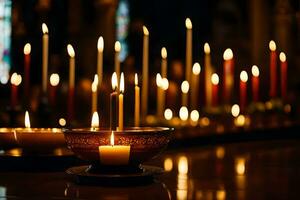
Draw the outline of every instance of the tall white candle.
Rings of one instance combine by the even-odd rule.
[[[198,109],[199,101],[198,103],[199,89],[199,78],[201,70],[201,68],[200,64],[196,62],[193,66],[192,70],[193,74],[192,73],[191,90],[191,110]]]
[[[47,88],[48,72],[48,55],[49,43],[48,28],[46,24],[44,22],[42,25],[43,39],[42,37],[43,42],[42,53],[42,89],[45,94],[47,92]]]
[[[117,75],[117,77],[120,77],[120,61],[119,56],[121,49],[121,43],[118,41],[116,41],[115,44],[115,71]]]
[[[98,51],[97,60],[97,73],[99,81],[99,84],[98,85],[100,86],[102,82],[103,78],[103,55],[104,45],[104,41],[102,36],[100,36],[98,40],[97,47]]]
[[[69,87],[70,89],[74,89],[75,85],[75,52],[71,44],[68,44],[67,46],[67,50],[70,58],[69,59]]]
[[[97,95],[98,84],[99,80],[98,82],[98,75],[96,74],[95,73],[94,78],[91,89],[92,89],[92,113],[96,112],[98,110],[97,107],[98,107],[97,104],[97,99],[98,93]]]
[[[213,72],[212,69],[211,62],[210,47],[208,43],[205,43],[204,46],[204,51],[205,55],[204,62],[205,80],[205,97],[206,105],[208,108],[211,107],[212,103],[212,88],[211,77]]]
[[[192,67],[192,23],[190,19],[188,17],[185,22],[186,28],[186,79],[189,83],[190,82]]]
[[[145,118],[147,114],[148,106],[148,68],[149,63],[148,59],[149,55],[149,32],[146,26],[143,26],[143,34],[144,32],[143,41],[143,55],[142,68],[143,66],[142,75],[142,113],[142,117]]]

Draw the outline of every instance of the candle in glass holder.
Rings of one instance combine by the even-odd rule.
[[[68,119],[70,122],[73,118],[74,106],[74,101],[75,83],[75,52],[72,46],[73,45],[68,44],[67,46],[67,50],[70,58],[69,59],[69,83],[68,100]]]
[[[11,77],[11,81],[10,79],[11,85],[11,107],[13,110],[18,103],[18,87],[21,83],[22,82],[22,78],[21,75],[17,74],[18,73],[13,73]]]
[[[190,19],[188,18],[187,17],[185,21],[186,29],[186,67],[186,79],[189,83],[190,81],[192,69],[192,23]]]
[[[135,127],[139,127],[140,123],[140,87],[138,85],[138,76],[139,75],[135,74],[135,107],[134,122]]]
[[[218,89],[219,81],[219,77],[215,72],[214,75],[213,73],[211,77],[212,89],[212,106],[214,106],[214,107],[218,105]]]
[[[259,68],[255,65],[253,65],[251,69],[252,75],[252,97],[254,102],[258,102],[259,100]]]
[[[97,104],[97,99],[98,95],[97,91],[98,87],[98,76],[96,73],[94,76],[94,80],[93,80],[91,89],[92,91],[92,113],[93,113],[98,110],[97,107],[98,107]]]
[[[197,109],[199,104],[199,100],[198,102],[199,96],[199,78],[201,70],[201,68],[200,64],[196,62],[193,66],[192,70],[193,74],[192,72],[191,95],[191,108],[193,109]]]
[[[99,151],[100,163],[103,165],[117,166],[126,165],[129,163],[130,151],[130,146],[120,145],[115,145],[114,142],[114,135],[113,130],[110,139],[110,145],[99,146]]]
[[[123,95],[125,87],[124,79],[124,75],[122,71],[120,79],[120,89],[118,101],[119,103],[119,111],[118,116],[119,114],[119,119],[118,130],[122,131],[124,127],[123,124],[124,116],[123,99]]]
[[[187,107],[188,103],[188,97],[189,87],[189,83],[186,79],[185,81],[183,81],[181,85],[182,97],[182,106],[183,106]]]
[[[56,73],[54,73],[50,75],[50,96],[49,94],[50,103],[53,105],[57,104],[56,103],[56,99],[57,87],[60,81],[60,78],[58,74]]]
[[[48,73],[48,57],[49,43],[48,28],[46,24],[44,23],[43,22],[42,27],[43,36],[42,39],[43,43],[42,54],[42,88],[44,93],[48,92],[47,91],[47,87]]]
[[[24,92],[25,96],[29,96],[29,92],[30,78],[30,61],[31,57],[30,55],[31,51],[31,47],[30,43],[26,43],[25,47],[24,45],[24,51],[23,49],[24,53]]]
[[[205,96],[206,106],[209,108],[211,106],[212,102],[212,87],[211,78],[213,71],[212,73],[211,58],[210,51],[210,47],[208,43],[205,43],[204,46],[204,51],[205,55],[204,59],[204,63],[205,81]]]
[[[101,84],[103,79],[103,55],[104,45],[104,41],[102,36],[100,36],[97,43],[98,54],[97,55],[97,73],[99,81],[98,88]]]
[[[277,57],[276,48],[276,44],[272,39],[269,43],[270,55],[270,97],[272,98],[276,97],[277,89]]]
[[[231,100],[232,93],[234,82],[234,74],[233,54],[232,50],[228,48],[228,49],[225,50],[223,56],[224,61],[223,70],[223,94],[224,102],[225,104],[229,104]]]
[[[285,101],[287,97],[287,65],[286,56],[284,52],[281,52],[279,56],[280,60],[280,68],[281,72],[280,70],[281,76],[281,92],[282,100]]]
[[[146,26],[143,26],[143,34],[144,32],[143,41],[143,55],[142,68],[143,66],[142,75],[142,109],[141,107],[142,113],[142,117],[145,118],[147,114],[148,104],[148,73],[149,63],[148,59],[149,55],[149,32]]]
[[[118,41],[116,41],[115,44],[114,49],[115,47],[115,71],[117,75],[117,77],[120,77],[120,61],[119,56],[121,49],[121,43]]]
[[[118,94],[117,90],[118,88],[118,82],[116,73],[115,71],[112,75],[111,82],[113,91],[110,95],[110,126],[111,130],[116,130],[117,124],[117,117],[118,109],[117,111]]]
[[[247,87],[248,75],[246,71],[242,71],[240,74],[240,107],[242,112],[246,111],[245,110],[247,97]]]

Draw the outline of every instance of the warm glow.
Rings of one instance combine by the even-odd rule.
[[[244,126],[246,122],[246,119],[244,115],[239,115],[235,120],[235,125],[239,127]]]
[[[104,41],[102,36],[100,36],[97,43],[97,47],[98,51],[103,52],[104,48]]]
[[[272,39],[269,43],[269,48],[271,51],[275,51],[276,49],[276,44]]]
[[[138,76],[136,72],[135,74],[135,82],[134,80],[135,86],[138,86]]]
[[[179,174],[187,174],[188,172],[188,160],[186,156],[181,156],[180,158],[179,156],[178,165],[178,170]]]
[[[169,86],[169,82],[167,78],[163,78],[161,81],[161,87],[163,90],[167,90]]]
[[[240,74],[240,80],[243,82],[247,82],[248,80],[248,75],[246,71],[242,71]]]
[[[64,118],[60,118],[59,121],[59,125],[61,126],[65,126],[66,124],[66,120]]]
[[[26,128],[30,128],[31,127],[30,122],[29,114],[27,110],[25,113],[25,126]]]
[[[165,47],[164,46],[161,50],[161,57],[164,59],[168,58],[167,57],[167,51]]]
[[[187,82],[186,80],[182,82],[181,87],[181,91],[186,94],[187,92],[188,94],[189,89],[189,85],[188,80]]]
[[[99,116],[97,111],[95,111],[92,116],[91,124],[91,128],[99,128]]]
[[[114,48],[115,50],[115,52],[120,52],[121,50],[121,44],[118,40],[117,42],[116,40]]]
[[[97,91],[98,83],[98,75],[96,74],[95,73],[94,78],[92,85],[92,92],[96,92]]]
[[[225,151],[224,147],[220,146],[216,148],[216,157],[219,159],[223,159],[225,155]]]
[[[210,122],[209,118],[207,117],[203,117],[202,119],[201,117],[200,124],[203,126],[209,126]]]
[[[44,22],[42,25],[42,30],[43,34],[48,34],[48,28],[46,24]]]
[[[173,167],[173,162],[171,158],[166,158],[164,161],[164,170],[168,172],[171,171],[172,171]]]
[[[54,87],[58,85],[60,81],[60,78],[58,74],[56,73],[54,73],[50,75],[50,85]]]
[[[233,58],[233,53],[231,49],[229,48],[228,48],[224,51],[223,55],[223,59],[225,60],[229,60]]]
[[[211,53],[210,52],[210,47],[208,43],[205,43],[204,46],[204,52],[207,54]]]
[[[114,135],[113,130],[110,138],[110,142],[111,146],[114,146]]]
[[[194,75],[199,75],[201,71],[201,67],[199,63],[197,62],[195,63],[194,64],[192,68],[192,71]]]
[[[285,62],[286,60],[286,54],[283,52],[281,52],[279,56],[281,62]]]
[[[160,74],[161,73],[157,73],[156,78],[156,83],[157,87],[161,87],[162,85],[162,78]]]
[[[149,32],[146,26],[143,26],[143,31],[144,35],[147,35],[148,37],[149,33]]]
[[[115,90],[116,90],[118,86],[117,75],[115,71],[112,75],[111,81],[112,85],[112,89]]]
[[[218,85],[219,83],[219,77],[215,72],[213,75],[212,73],[211,80],[212,84],[214,85]]]
[[[24,47],[24,51],[23,49],[25,55],[27,55],[31,53],[31,47],[30,43],[26,43]]]
[[[251,69],[252,75],[256,77],[260,76],[259,75],[259,68],[255,65],[253,65]]]
[[[189,115],[187,107],[183,106],[182,106],[179,111],[179,116],[181,120],[186,121],[188,118],[188,113]]]
[[[225,200],[226,198],[226,191],[224,190],[217,190],[216,195],[216,199],[219,200]]]
[[[197,122],[199,119],[199,112],[197,110],[193,110],[190,114],[190,117],[193,122]]]
[[[17,86],[19,86],[21,84],[22,80],[22,76],[16,73],[13,73],[11,77],[11,84]]]
[[[240,175],[244,175],[245,173],[245,164],[246,160],[243,158],[237,158],[236,160],[236,164],[235,169],[237,174]]]
[[[231,114],[235,117],[237,117],[238,116],[240,112],[240,108],[238,104],[234,104],[231,109]]]
[[[120,93],[124,93],[125,87],[124,78],[124,74],[122,71],[120,78]]]
[[[74,56],[75,58],[75,53],[74,49],[71,44],[68,44],[67,47],[67,49],[69,56],[73,58]]]
[[[166,120],[171,120],[173,116],[173,113],[171,109],[167,108],[164,112],[164,116]]]
[[[185,23],[187,29],[192,29],[192,23],[190,19],[191,18],[186,18]]]

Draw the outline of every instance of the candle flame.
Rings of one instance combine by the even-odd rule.
[[[240,112],[240,108],[238,104],[234,104],[231,109],[231,115],[232,113],[233,117],[237,117],[238,116]]]
[[[271,51],[275,51],[276,49],[276,44],[272,39],[269,43],[269,48]]]
[[[93,113],[91,123],[91,128],[99,128],[99,116],[97,111],[96,111],[94,112]]]
[[[121,44],[118,40],[117,42],[116,40],[114,48],[115,50],[115,52],[120,52],[121,50]]]
[[[163,90],[167,90],[169,86],[169,82],[167,78],[163,78],[162,80],[161,78],[161,87]]]
[[[164,170],[167,171],[172,171],[173,167],[173,162],[171,158],[166,158],[164,161]]]
[[[247,72],[243,70],[240,74],[240,80],[243,82],[247,82],[248,80],[248,76]]]
[[[246,119],[244,115],[240,115],[235,119],[234,123],[235,121],[235,125],[241,127],[245,125],[246,121]]]
[[[42,30],[43,34],[48,34],[48,28],[46,24],[44,22],[42,25]]]
[[[27,110],[25,113],[25,126],[26,128],[30,128],[31,127],[30,122],[29,114]]]
[[[74,56],[75,58],[75,53],[74,49],[71,44],[68,44],[67,47],[67,49],[69,56],[73,58]]]
[[[135,86],[138,86],[138,76],[136,72],[135,74],[135,82],[134,80]]]
[[[188,81],[184,80],[186,81],[183,81],[181,85],[181,89],[182,93],[186,93],[184,94],[188,93],[189,89],[189,85]]]
[[[233,53],[231,49],[229,48],[228,48],[224,51],[223,55],[223,59],[225,60],[229,60],[233,58]]]
[[[253,65],[251,69],[252,75],[256,77],[260,76],[259,75],[259,68],[255,65]]]
[[[162,85],[162,78],[160,74],[161,73],[157,73],[156,78],[156,83],[157,87],[161,87]]]
[[[124,93],[125,87],[124,78],[124,74],[122,71],[120,78],[120,93]]]
[[[101,35],[98,39],[97,46],[98,51],[103,52],[104,48],[104,41],[102,36]]]
[[[285,62],[286,60],[286,54],[283,52],[281,52],[279,56],[281,62]]]
[[[98,83],[98,75],[96,74],[95,73],[94,78],[92,85],[92,92],[96,92],[97,91]]]
[[[194,64],[192,68],[192,71],[194,75],[199,75],[201,71],[201,67],[199,63],[197,62],[195,63]]]
[[[168,58],[167,57],[167,51],[165,47],[164,46],[161,50],[161,57],[164,59]]]
[[[192,23],[190,19],[191,18],[186,18],[185,23],[187,29],[192,29]]]
[[[30,43],[26,43],[23,50],[24,54],[27,55],[31,53],[31,47]]]
[[[114,146],[114,135],[113,130],[110,138],[110,142],[111,146]]]
[[[60,118],[59,121],[59,125],[61,126],[65,126],[66,124],[66,120],[64,118]]]
[[[167,108],[164,112],[164,116],[166,120],[171,120],[173,116],[173,113],[171,109]]]
[[[244,158],[237,158],[236,161],[236,173],[239,175],[244,175],[245,171],[245,165],[246,159]]]
[[[187,174],[188,172],[188,160],[186,156],[181,156],[178,161],[178,170],[179,174]]]
[[[204,46],[204,50],[205,54],[210,54],[210,47],[208,43],[205,43]]]
[[[117,88],[118,86],[117,75],[115,71],[112,75],[111,84],[112,82],[112,89],[115,91]]]
[[[57,73],[53,73],[52,75],[51,73],[50,80],[50,85],[55,87],[56,86],[59,84],[60,80],[60,78],[58,74]]]
[[[218,85],[219,83],[219,78],[218,74],[214,73],[213,75],[212,73],[211,80],[212,84],[214,85]]]
[[[16,73],[13,73],[11,77],[11,84],[17,86],[19,86],[21,84],[22,80],[22,76]]]
[[[193,122],[197,122],[199,119],[199,112],[197,110],[193,110],[190,115],[190,117]]]
[[[148,36],[149,34],[149,32],[146,26],[143,26],[143,31],[144,35]]]
[[[186,121],[188,118],[188,113],[189,115],[187,107],[183,106],[182,106],[179,111],[179,116],[181,120]]]

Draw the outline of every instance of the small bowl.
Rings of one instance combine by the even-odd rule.
[[[0,128],[0,148],[1,150],[5,150],[9,149],[14,148],[17,146],[17,142],[16,141],[15,136],[14,132],[15,133],[13,128]]]
[[[114,131],[114,137],[115,145],[130,145],[130,157],[128,165],[136,166],[155,157],[165,149],[171,138],[172,134],[173,128],[156,127],[134,127],[130,128],[126,128],[122,131]],[[110,138],[112,131],[107,129],[64,129],[63,132],[64,132],[67,145],[78,157],[84,160],[88,161],[93,164],[100,164],[99,151],[98,146],[109,145],[110,143]]]

